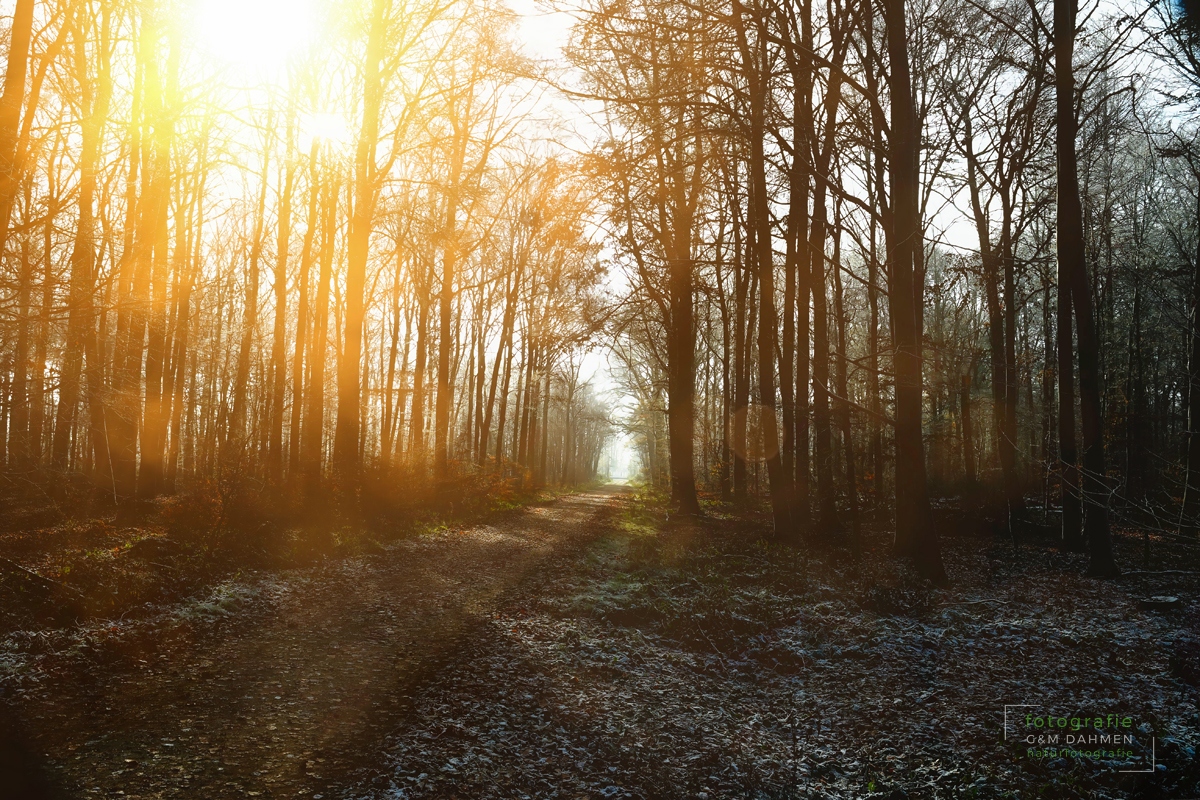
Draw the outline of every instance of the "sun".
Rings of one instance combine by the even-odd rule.
[[[289,61],[313,42],[317,31],[316,0],[192,0],[192,27],[197,40],[204,53],[220,66],[246,73],[246,77],[262,78],[283,70]]]

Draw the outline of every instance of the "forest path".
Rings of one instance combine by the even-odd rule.
[[[384,737],[401,725],[420,686],[438,673],[529,577],[559,560],[577,558],[588,543],[609,530],[626,489],[612,485],[523,510],[497,522],[407,539],[378,554],[272,576],[260,576],[232,592],[270,600],[266,611],[256,616],[188,616],[183,633],[104,663],[79,658],[72,667],[19,692],[12,723],[40,757],[55,796],[149,798],[335,797],[344,777],[378,759]]]

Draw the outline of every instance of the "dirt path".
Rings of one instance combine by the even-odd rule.
[[[608,529],[624,490],[614,486],[529,509],[500,522],[403,541],[374,556],[226,585],[206,601],[172,610],[167,631],[129,637],[124,647],[91,653],[85,645],[10,669],[6,712],[5,729],[20,731],[57,797],[340,797],[346,776],[368,770],[385,740],[404,721],[421,686],[440,671],[529,576],[575,554]]]

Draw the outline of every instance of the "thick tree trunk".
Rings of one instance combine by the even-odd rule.
[[[1091,290],[1086,271],[1081,201],[1078,182],[1076,146],[1075,89],[1073,66],[1076,9],[1073,0],[1054,0],[1054,28],[1057,128],[1056,133],[1058,182],[1057,247],[1060,275],[1060,292],[1069,291],[1078,333],[1079,377],[1083,449],[1082,493],[1086,504],[1085,534],[1089,555],[1088,575],[1098,577],[1116,577],[1119,571],[1113,558],[1108,519],[1108,494],[1103,435],[1099,365],[1099,345],[1092,308]]]
[[[355,164],[355,195],[348,237],[348,259],[345,294],[346,308],[344,327],[344,342],[339,362],[337,380],[338,397],[333,459],[335,471],[352,486],[358,481],[360,469],[361,401],[361,372],[366,270],[376,202],[376,152],[378,143],[382,97],[381,63],[385,55],[386,10],[390,4],[387,0],[373,0],[363,76],[363,113],[358,139]]]
[[[890,161],[892,196],[892,227],[888,242],[890,253],[889,305],[891,313],[896,385],[896,550],[913,558],[919,572],[937,583],[947,580],[932,519],[927,486],[922,423],[921,290],[914,279],[917,260],[923,257],[923,242],[919,220],[918,191],[919,142],[909,69],[904,0],[884,0],[890,70],[888,74],[891,104]]]
[[[35,0],[17,0],[10,33],[3,93],[0,97],[0,254],[4,253],[12,207],[20,184],[18,157],[18,129],[20,125],[22,108],[24,104]]]
[[[169,231],[169,210],[172,186],[171,154],[175,130],[173,110],[167,107],[167,100],[175,94],[179,56],[178,43],[172,40],[170,44],[165,84],[158,76],[157,69],[147,68],[147,108],[154,125],[154,133],[149,191],[141,205],[142,217],[137,235],[143,242],[139,249],[140,257],[149,262],[138,269],[149,269],[150,308],[147,323],[147,338],[144,399],[141,431],[141,465],[138,477],[138,495],[144,498],[154,497],[162,491],[165,476],[164,463],[171,386],[164,385],[168,374],[167,307]]]
[[[142,20],[137,35],[134,96],[130,125],[130,166],[127,174],[124,243],[116,286],[118,302],[112,374],[113,401],[107,409],[106,421],[115,497],[122,507],[134,498],[137,488],[138,425],[142,418],[141,398],[150,279],[151,241],[144,235],[146,214],[142,207],[149,199],[152,176],[148,129],[154,121],[152,109],[158,105],[157,56],[158,28],[152,15]]]
[[[1194,256],[1190,304],[1189,335],[1187,414],[1186,476],[1180,522],[1181,531],[1186,535],[1195,536],[1200,526],[1200,237],[1197,237],[1197,250]],[[1197,186],[1196,220],[1200,225],[1200,186]],[[1200,181],[1200,171],[1196,175]]]

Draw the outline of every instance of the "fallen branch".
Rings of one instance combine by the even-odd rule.
[[[0,570],[35,584],[47,591],[60,591],[79,597],[83,597],[80,592],[58,581],[45,577],[6,558],[0,557]]]
[[[1170,574],[1177,575],[1195,575],[1200,574],[1200,572],[1193,570],[1161,570],[1157,571],[1145,570],[1134,570],[1121,573],[1125,576],[1138,575],[1166,575]]]
[[[1012,602],[996,599],[979,599],[981,600],[961,601],[952,601],[940,604],[939,608],[954,605],[968,605],[985,603],[1009,604]]]

